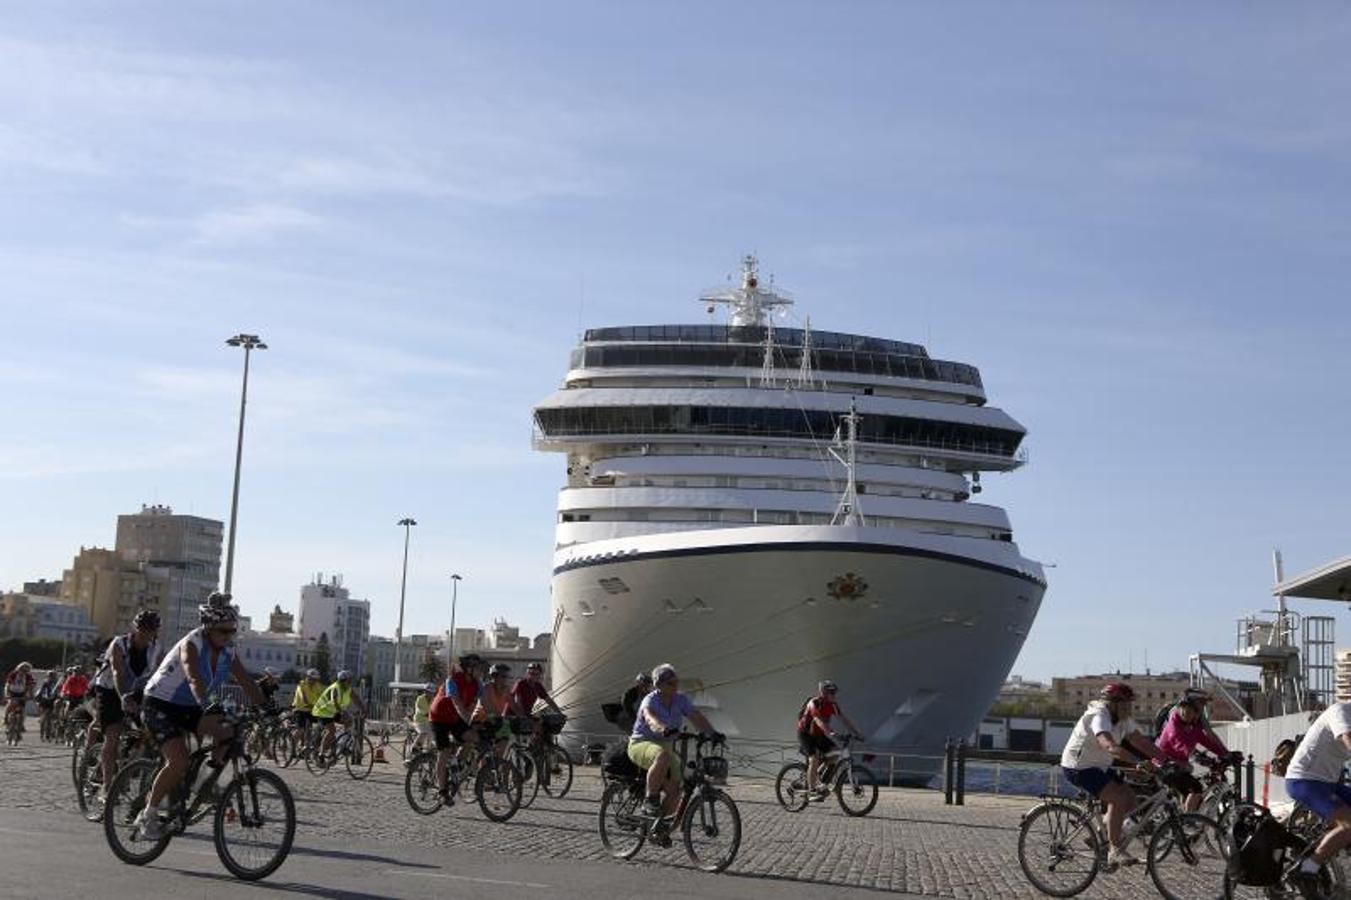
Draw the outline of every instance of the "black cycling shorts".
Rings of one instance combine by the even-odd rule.
[[[441,750],[451,749],[452,743],[451,739],[453,735],[454,742],[463,743],[463,739],[469,728],[462,720],[457,720],[453,723],[444,723],[434,722],[430,723],[436,747]]]
[[[116,690],[103,687],[95,687],[96,692],[99,723],[103,727],[120,724],[124,718],[120,694]]]
[[[1198,779],[1188,772],[1177,771],[1172,773],[1163,779],[1165,784],[1172,789],[1185,797],[1191,794],[1203,792],[1204,788]]]
[[[799,731],[798,736],[800,752],[804,755],[808,756],[827,753],[837,749],[836,743],[826,735],[817,735],[809,731]]]
[[[292,709],[292,720],[295,725],[301,727],[307,726],[314,718],[310,710]]]
[[[154,697],[146,698],[143,715],[145,725],[157,743],[162,744],[171,739],[196,732],[202,716],[202,709],[195,705],[188,706],[171,703]]]

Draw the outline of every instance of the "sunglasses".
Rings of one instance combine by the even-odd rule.
[[[217,629],[213,629],[214,633],[229,637],[234,637],[237,633],[237,628],[221,629]]]

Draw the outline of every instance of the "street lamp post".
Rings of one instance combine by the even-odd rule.
[[[450,632],[448,638],[447,676],[448,678],[453,666],[454,658],[455,627],[458,583],[463,579],[459,574],[452,574],[452,602],[450,624]]]
[[[242,347],[245,353],[238,428],[238,434],[234,472],[231,508],[223,591],[227,594],[231,593],[237,521],[241,465],[250,357],[253,350],[267,350],[267,345],[256,335],[241,333],[227,339],[226,344],[233,347]]]
[[[402,682],[401,673],[401,645],[404,622],[404,609],[406,593],[407,568],[411,527],[418,523],[412,518],[408,517],[400,520],[397,524],[405,528],[405,541],[401,584],[398,626],[396,632],[394,667],[394,680],[397,684]]]

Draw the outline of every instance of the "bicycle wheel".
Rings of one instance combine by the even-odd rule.
[[[298,757],[298,750],[293,733],[288,730],[278,730],[272,737],[272,753],[278,765],[283,768],[287,768],[294,764]]]
[[[853,763],[838,779],[835,791],[838,801],[843,811],[850,816],[859,817],[867,815],[876,805],[879,792],[875,777],[868,768]]]
[[[528,808],[537,796],[540,788],[535,761],[528,750],[522,747],[513,747],[511,759],[520,775],[521,781],[521,808]]]
[[[76,792],[77,803],[84,817],[91,822],[100,822],[103,816],[103,804],[99,802],[98,795],[103,785],[103,775],[101,763],[102,742],[99,742],[82,756],[79,768],[78,781],[79,786]]]
[[[1097,876],[1103,852],[1097,829],[1093,825],[1089,814],[1079,807],[1064,802],[1050,802],[1037,807],[1024,816],[1018,839],[1018,856],[1020,865],[1026,877],[1040,892],[1057,897],[1072,897],[1086,890]]]
[[[351,750],[344,758],[345,765],[349,776],[356,780],[363,780],[368,777],[371,772],[375,758],[375,749],[373,743],[369,737],[365,737],[359,740],[353,740]]]
[[[416,812],[422,815],[431,815],[441,808],[442,802],[438,792],[437,765],[436,753],[424,752],[414,756],[407,768],[405,779],[405,794],[410,807]]]
[[[77,792],[80,788],[79,768],[85,751],[85,732],[81,731],[78,740],[71,744],[72,749],[71,754],[71,772],[73,784]],[[100,739],[96,738],[95,743],[99,743]]]
[[[642,801],[640,790],[634,790],[628,783],[612,783],[604,790],[599,811],[599,832],[603,846],[614,857],[627,860],[636,855],[642,847],[646,839],[647,833],[645,820],[639,815],[638,809]]]
[[[485,816],[493,822],[504,822],[510,819],[521,806],[522,786],[519,770],[507,759],[491,755],[480,765],[475,781],[475,796]]]
[[[1149,843],[1146,862],[1150,876],[1162,896],[1168,900],[1197,900],[1201,898],[1218,898],[1222,895],[1227,862],[1221,850],[1217,826],[1212,820],[1198,814],[1182,814],[1164,822],[1158,827]]]
[[[715,788],[704,788],[687,802],[681,825],[685,849],[691,861],[700,869],[711,872],[722,872],[735,860],[741,841],[741,823],[737,805],[726,792]]]
[[[159,768],[157,762],[147,759],[131,761],[118,772],[109,788],[103,819],[105,837],[113,853],[124,862],[135,865],[145,865],[160,856],[170,841],[168,834],[156,841],[147,841],[140,837],[134,822],[147,801],[151,786]]]
[[[310,773],[317,776],[322,775],[336,762],[332,747],[326,752],[321,752],[322,738],[311,743],[305,758],[306,767]]]
[[[218,856],[229,871],[241,880],[256,881],[272,873],[284,862],[292,847],[296,823],[294,800],[285,782],[273,772],[256,768],[245,770],[225,788],[215,810],[214,835]]]
[[[809,801],[809,794],[807,788],[807,767],[802,763],[795,762],[786,764],[779,772],[775,784],[775,791],[778,801],[783,808],[791,812],[799,812],[805,809]]]
[[[541,786],[547,795],[554,799],[561,799],[567,795],[572,785],[574,776],[574,766],[572,758],[566,749],[555,744],[546,748],[545,759],[548,770],[542,780]]]
[[[414,733],[406,732],[403,740],[399,746],[399,751],[402,758],[406,760],[416,751],[417,741],[417,737]]]

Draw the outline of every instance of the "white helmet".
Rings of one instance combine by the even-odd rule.
[[[678,677],[675,669],[670,663],[663,663],[654,668],[652,672],[652,679],[655,684],[659,686],[666,681],[672,680]]]
[[[315,668],[309,668],[306,673],[306,677],[310,679],[320,679],[320,672]]]

